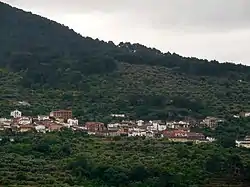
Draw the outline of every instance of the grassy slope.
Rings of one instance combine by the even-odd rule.
[[[25,100],[31,103],[32,107],[25,110],[34,114],[41,112],[48,112],[53,109],[68,107],[72,107],[76,115],[81,116],[88,114],[89,121],[92,117],[92,119],[105,116],[113,112],[124,112],[129,113],[133,116],[136,110],[136,106],[131,106],[128,100],[131,95],[158,95],[170,100],[175,96],[181,96],[189,100],[195,100],[201,103],[204,107],[203,111],[197,111],[209,115],[222,115],[249,109],[250,91],[250,83],[246,82],[232,81],[222,78],[200,77],[183,75],[175,73],[163,67],[155,67],[144,65],[133,65],[124,63],[120,63],[117,71],[104,75],[98,75],[86,76],[84,79],[84,87],[61,90],[39,90],[33,91],[28,89],[24,89],[19,86],[20,75],[11,73],[12,74],[3,73],[0,80],[2,89],[1,90],[2,96],[1,105],[6,106],[5,115],[9,109],[14,109],[13,101]],[[170,104],[155,107],[155,110],[171,111],[179,108]],[[185,110],[189,109],[188,105]]]

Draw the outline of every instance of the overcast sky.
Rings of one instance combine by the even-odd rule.
[[[165,52],[175,52],[184,56],[193,56],[201,58],[206,58],[210,60],[215,59],[223,62],[227,61],[246,64],[250,65],[250,0],[2,0],[5,2],[18,7],[49,18],[64,24],[72,28],[77,32],[83,35],[101,39],[107,41],[111,40],[118,44],[121,41],[128,41],[134,43],[140,43],[148,46],[157,48]]]

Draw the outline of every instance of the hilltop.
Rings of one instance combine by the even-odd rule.
[[[82,36],[65,26],[45,18],[12,7],[0,2],[0,23],[1,27],[0,34],[0,91],[1,97],[0,102],[1,116],[8,115],[8,111],[17,107],[13,103],[20,101],[27,101],[32,106],[20,108],[27,114],[31,115],[48,112],[53,109],[66,108],[72,108],[75,116],[80,116],[83,121],[92,120],[100,120],[112,113],[125,113],[132,118],[170,119],[181,118],[185,116],[203,117],[208,115],[217,116],[223,116],[249,110],[250,90],[250,67],[231,63],[222,63],[194,58],[186,58],[174,53],[164,53],[156,49],[148,48],[140,44],[122,43],[116,45],[112,42],[106,42]]]

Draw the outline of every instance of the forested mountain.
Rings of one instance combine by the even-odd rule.
[[[228,63],[221,63],[214,61],[201,60],[196,58],[186,58],[176,54],[164,53],[155,49],[151,49],[139,44],[121,43],[117,46],[111,42],[105,42],[83,37],[67,27],[39,16],[9,6],[0,2],[0,92],[1,96],[0,101],[1,110],[0,115],[7,115],[10,109],[16,108],[14,102],[22,100],[27,101],[31,104],[31,108],[20,108],[28,115],[48,112],[53,109],[64,108],[72,108],[75,115],[81,117],[82,121],[91,120],[102,120],[111,113],[126,113],[131,117],[156,119],[181,118],[185,116],[203,117],[207,115],[222,116],[250,109],[250,67]]]
[[[0,117],[9,116],[10,110],[18,108],[26,115],[46,114],[54,109],[72,109],[74,116],[80,119],[81,124],[87,121],[94,121],[108,122],[111,113],[125,113],[129,118],[138,119],[166,119],[171,120],[180,119],[186,116],[200,118],[207,116],[220,116],[227,117],[225,122],[218,125],[215,130],[198,128],[190,130],[200,131],[207,136],[216,138],[216,142],[203,144],[185,143],[174,143],[165,138],[155,139],[116,137],[112,138],[96,137],[89,136],[83,132],[74,132],[64,128],[59,132],[53,132],[44,134],[34,133],[18,133],[7,130],[0,132],[0,186],[67,186],[106,187],[110,186],[119,187],[183,187],[250,186],[250,158],[248,149],[235,147],[235,140],[250,134],[250,118],[227,118],[228,115],[250,110],[250,67],[241,65],[183,57],[177,54],[167,53],[138,44],[124,43],[117,45],[111,42],[105,42],[87,37],[83,37],[67,27],[39,16],[12,7],[0,2]],[[17,106],[18,101],[27,101],[31,106]]]

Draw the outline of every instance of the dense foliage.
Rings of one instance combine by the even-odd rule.
[[[137,44],[121,43],[117,46],[110,42],[106,43],[97,39],[85,38],[64,26],[44,18],[11,7],[0,2],[0,116],[8,116],[10,110],[18,107],[16,101],[28,101],[32,106],[18,106],[27,115],[34,115],[48,112],[53,109],[66,108],[72,108],[75,115],[84,121],[91,120],[99,120],[104,122],[108,120],[107,116],[112,113],[125,113],[131,118],[154,119],[180,119],[185,116],[192,116],[199,118],[210,115],[223,117],[243,111],[250,110],[250,67],[228,63],[221,64],[215,61],[211,61],[182,57],[176,54],[166,53]],[[219,141],[213,144],[174,144],[164,139],[136,139],[119,138],[111,139],[90,137],[82,133],[75,133],[66,130],[62,132],[45,134],[14,134],[10,132],[4,132],[0,137],[0,185],[9,186],[87,186],[155,186],[159,187],[206,186],[221,186],[235,183],[239,186],[249,186],[250,168],[249,150],[235,148],[235,139],[239,139],[249,134],[250,130],[250,124],[248,119],[230,119],[220,124],[215,130],[207,129],[195,129],[215,138]],[[13,138],[14,142],[9,141]]]
[[[235,140],[243,140],[245,137],[250,135],[250,118],[230,118],[226,120],[224,121],[226,122],[219,123],[217,127],[214,129],[206,128],[202,128],[196,127],[193,129],[192,130],[197,132],[201,132],[205,134],[205,135],[209,137],[213,137],[217,139],[217,143],[218,143],[224,147],[235,147]]]
[[[1,136],[0,147],[0,184],[5,186],[12,185],[19,186],[23,185],[28,186],[92,186],[123,186],[164,187],[209,186],[213,187],[226,185],[227,184],[241,186],[249,184],[250,168],[250,164],[249,150],[234,148],[223,148],[222,146],[214,144],[200,144],[196,145],[179,143],[173,144],[164,139],[160,139],[116,138],[112,139],[88,137],[87,135],[64,130],[63,132],[44,134],[16,134],[6,133]],[[15,141],[13,142],[9,141],[12,137]]]
[[[30,103],[32,107],[19,107],[25,114],[30,115],[49,112],[53,109],[72,108],[75,115],[80,117],[83,121],[92,120],[102,120],[111,113],[126,113],[130,118],[171,119],[181,118],[185,116],[193,116],[197,118],[201,118],[208,115],[223,116],[250,109],[249,105],[250,97],[249,67],[227,63],[221,64],[215,61],[210,62],[194,58],[187,58],[174,54],[161,52],[155,49],[148,48],[139,44],[121,43],[117,46],[110,42],[106,43],[97,39],[85,38],[64,26],[44,18],[11,7],[0,2],[0,89],[1,96],[0,101],[0,116],[7,116],[11,109],[17,108],[15,102],[24,100]]]

